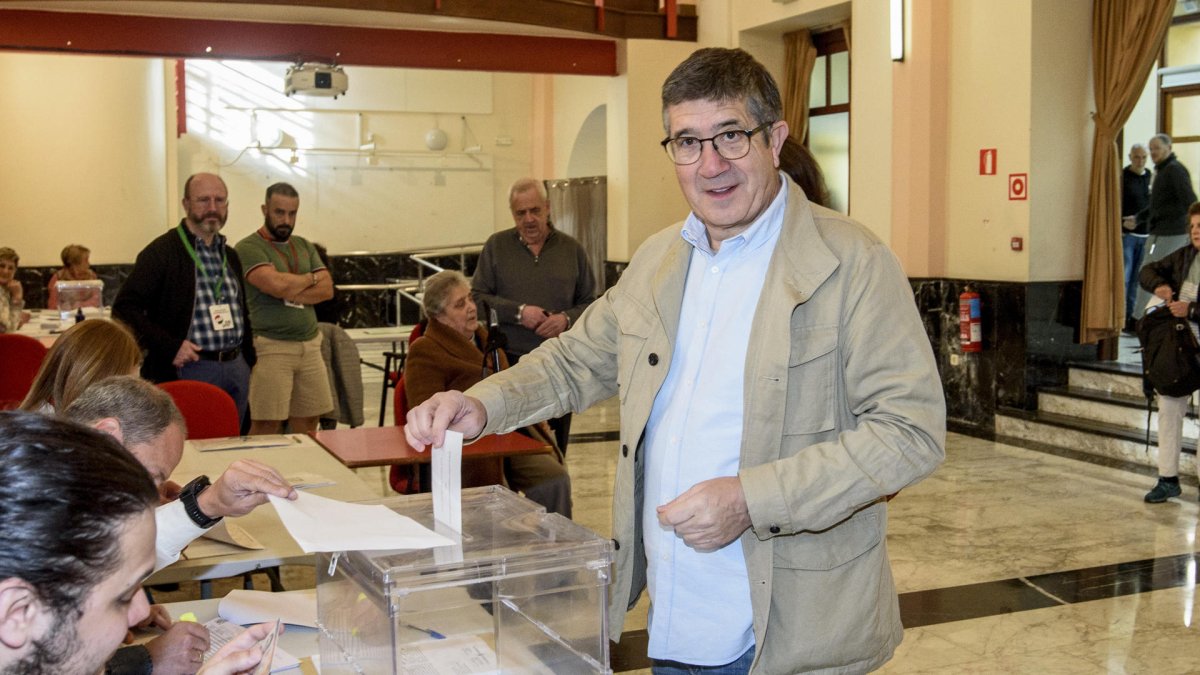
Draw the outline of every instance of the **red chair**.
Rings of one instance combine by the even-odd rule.
[[[413,327],[406,343],[402,343],[399,351],[387,351],[382,353],[385,359],[383,367],[370,362],[359,360],[365,365],[383,371],[380,405],[379,427],[384,424],[386,413],[386,402],[388,389],[395,388],[402,374],[407,354],[407,346],[411,345],[413,341],[422,336],[425,325],[424,320]]]
[[[11,333],[2,333],[0,337],[0,373],[4,373],[0,380],[0,411],[18,407],[28,393],[46,356],[48,350],[39,340],[26,335]]]
[[[416,465],[392,465],[389,474],[389,483],[394,490],[401,494],[414,494],[420,492],[420,476]],[[406,423],[406,417],[409,409],[406,396],[405,383],[403,373],[401,373],[395,386],[394,403],[394,415],[396,426],[404,427]]]
[[[188,380],[176,380],[158,385],[170,394],[186,421],[189,439],[201,439],[237,436],[241,433],[236,403],[229,394],[217,386],[203,382]]]

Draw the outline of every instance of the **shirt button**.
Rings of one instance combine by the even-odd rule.
[[[648,363],[652,366],[656,366],[659,360],[659,356],[655,353],[651,353],[648,357]]]
[[[711,269],[711,270],[715,275],[715,273],[719,273],[719,267],[715,266],[714,265]]]
[[[769,532],[772,534],[778,534],[781,532],[781,528],[777,525],[771,525],[769,528]]]

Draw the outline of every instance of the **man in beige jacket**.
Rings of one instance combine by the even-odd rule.
[[[945,406],[940,381],[907,280],[890,251],[863,226],[813,204],[777,167],[786,133],[777,86],[763,67],[742,50],[702,49],[676,68],[663,86],[665,148],[692,212],[684,223],[655,234],[640,247],[617,285],[592,305],[569,331],[545,343],[514,367],[462,392],[441,393],[410,412],[406,431],[413,446],[440,442],[447,427],[473,436],[504,431],[619,395],[621,447],[612,510],[616,568],[610,600],[610,631],[619,636],[625,613],[644,589],[650,593],[649,652],[656,673],[864,673],[886,662],[903,636],[886,550],[887,497],[931,473],[944,457]]]

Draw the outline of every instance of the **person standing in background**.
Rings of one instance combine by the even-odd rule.
[[[300,199],[294,187],[282,182],[268,186],[262,210],[265,221],[262,227],[237,243],[236,248],[245,265],[247,300],[254,328],[254,343],[258,360],[252,372],[250,384],[251,434],[274,434],[281,433],[285,420],[293,433],[309,433],[317,430],[319,416],[333,408],[327,371],[321,352],[322,337],[318,329],[314,305],[334,297],[332,280],[316,250],[307,240],[294,234]]]
[[[255,357],[240,258],[221,233],[228,216],[228,191],[221,177],[204,172],[187,178],[182,203],[186,215],[178,225],[155,239],[139,253],[129,278],[123,283],[113,305],[113,316],[129,326],[147,353],[140,373],[153,383],[183,379],[203,381],[224,389],[234,399],[243,425],[248,419],[247,408],[250,374]]]
[[[1154,163],[1154,176],[1152,182],[1149,203],[1146,209],[1147,233],[1142,267],[1161,259],[1189,243],[1189,226],[1188,209],[1197,199],[1192,185],[1189,171],[1177,158],[1173,151],[1171,138],[1165,134],[1157,134],[1148,141],[1149,157]],[[1138,291],[1133,308],[1133,315],[1140,318],[1152,295],[1143,288]]]
[[[546,340],[560,334],[577,321],[584,310],[596,297],[594,278],[585,251],[575,239],[556,230],[551,222],[550,206],[544,183],[531,178],[523,178],[513,183],[508,196],[515,227],[491,235],[482,249],[472,281],[472,289],[481,319],[490,326],[489,310],[494,311],[507,341],[506,349],[510,362],[514,364]],[[569,413],[549,422],[561,451],[565,454],[570,431],[571,417]]]
[[[1146,167],[1148,152],[1142,144],[1133,144],[1129,154],[1130,164],[1125,167],[1122,173],[1122,238],[1124,259],[1126,332],[1133,332],[1135,299],[1139,290],[1138,279],[1148,235],[1147,210],[1150,200],[1151,173]]]

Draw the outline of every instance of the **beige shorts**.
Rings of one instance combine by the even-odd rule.
[[[249,397],[251,419],[258,421],[280,421],[290,418],[303,418],[316,417],[333,409],[326,366],[321,353],[322,336],[319,334],[307,341],[284,341],[258,336],[253,337],[258,359],[251,373]]]

